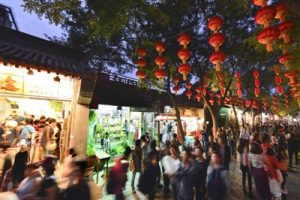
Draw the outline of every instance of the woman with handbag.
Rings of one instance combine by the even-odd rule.
[[[141,173],[142,165],[142,155],[141,142],[139,139],[135,141],[135,146],[133,151],[132,152],[132,158],[130,162],[130,167],[129,165],[130,170],[132,173],[131,183],[132,191],[133,193],[137,192],[135,190],[135,178],[137,173]]]

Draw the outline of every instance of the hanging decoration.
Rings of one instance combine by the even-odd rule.
[[[183,48],[179,50],[177,54],[178,58],[182,61],[182,64],[178,67],[178,71],[181,75],[182,74],[184,82],[186,80],[187,76],[191,71],[191,67],[188,63],[187,65],[187,60],[190,58],[191,54],[187,47],[191,40],[190,36],[186,33],[182,33],[178,38],[178,42]]]
[[[252,1],[254,5],[258,6],[263,7],[267,6],[268,0],[254,0]]]
[[[147,52],[146,53],[146,49],[142,48],[137,48],[137,53],[139,58],[138,59],[136,63],[138,67],[138,69],[136,73],[136,75],[138,78],[139,82],[143,81],[146,77],[146,73],[142,69],[146,67],[146,62],[144,58],[145,57]]]
[[[280,33],[280,32],[277,28],[273,27],[269,27],[264,29],[258,34],[257,40],[258,38],[258,42],[264,45],[266,45],[267,51],[268,52],[273,52],[273,42],[279,37]]]
[[[241,75],[240,72],[237,72],[235,75],[236,81],[237,95],[239,98],[242,97],[243,93],[242,92],[241,86],[242,87],[241,79]]]
[[[278,26],[279,32],[280,30],[280,34],[279,38],[282,38],[285,44],[289,43],[291,42],[290,35],[291,32],[294,26],[293,22],[289,21],[287,21],[280,23]]]
[[[285,20],[287,13],[287,8],[286,4],[282,2],[277,2],[279,3],[274,4],[276,10],[276,14],[275,18],[280,20],[280,22],[284,22],[286,19]]]
[[[175,95],[178,95],[179,88],[178,84],[180,80],[179,77],[175,76],[174,75],[173,80],[174,85],[173,90],[175,93]]]
[[[187,90],[186,93],[186,95],[190,101],[192,95],[192,91],[191,90]]]
[[[260,84],[259,75],[259,71],[256,69],[254,69],[253,74],[255,87],[254,92],[255,96],[258,97],[260,93]]]
[[[257,24],[262,25],[264,29],[258,34],[257,38],[258,42],[264,45],[266,45],[267,51],[268,52],[272,52],[273,50],[273,42],[279,37],[280,33],[279,29],[276,27],[270,27],[270,24],[276,16],[277,12],[276,7],[275,7],[271,5],[269,6],[267,5],[268,1],[258,0],[253,0],[254,4],[261,7],[256,13],[255,16],[255,20]]]
[[[280,60],[278,61],[286,67],[287,70],[288,68],[288,67],[290,59],[290,54],[288,53],[284,53],[284,54],[280,56],[278,60]]]
[[[220,65],[223,63],[226,57],[226,56],[223,52],[219,51],[220,46],[224,43],[225,39],[224,35],[221,33],[219,33],[219,31],[223,24],[223,19],[218,16],[213,16],[215,17],[210,18],[208,22],[208,27],[211,31],[215,32],[210,36],[209,41],[210,45],[215,48],[215,52],[212,53],[209,60],[211,60],[209,61],[215,65],[216,65],[216,70],[217,72],[221,71]]]
[[[189,100],[190,99],[191,99],[192,94],[191,87],[192,89],[192,84],[189,82],[188,81],[185,85],[186,89],[186,94]]]
[[[180,86],[176,85],[173,87],[173,91],[175,92],[175,95],[178,95],[179,87]]]
[[[162,54],[165,50],[166,49],[166,45],[164,43],[160,42],[156,42],[154,45],[155,49],[158,53],[158,54],[155,58],[155,62],[157,66],[158,64],[158,70],[157,68],[154,72],[155,77],[159,79],[159,83],[162,87],[163,81],[163,80],[166,76],[166,72],[163,70],[163,66],[165,63],[166,62]]]
[[[199,86],[195,88],[196,94],[197,92],[196,97],[197,101],[200,102],[202,95],[201,96],[202,88]]]
[[[266,6],[258,10],[255,14],[255,20],[257,24],[261,25],[265,28],[269,27],[270,24],[275,17],[276,13],[276,8],[272,6]]]
[[[276,88],[278,94],[281,96],[283,92],[283,87],[280,85],[279,84]]]

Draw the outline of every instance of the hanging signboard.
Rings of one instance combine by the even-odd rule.
[[[24,81],[22,76],[18,76],[5,74],[0,74],[0,92],[2,93],[19,94],[23,94],[23,87]]]

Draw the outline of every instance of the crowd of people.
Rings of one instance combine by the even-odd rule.
[[[201,138],[195,138],[193,145],[189,146],[180,145],[175,133],[171,139],[163,140],[163,144],[158,148],[156,140],[152,140],[147,134],[135,141],[135,146],[132,151],[128,150],[127,154],[132,153],[129,163],[120,162],[124,159],[119,158],[118,162],[111,172],[109,177],[107,190],[108,194],[115,194],[117,199],[124,200],[123,190],[126,185],[128,170],[132,172],[130,183],[133,194],[137,190],[141,192],[150,199],[154,199],[155,195],[158,191],[162,191],[166,197],[171,194],[173,199],[183,200],[200,199],[207,199],[218,200],[229,199],[230,194],[229,167],[231,160],[239,161],[242,177],[240,181],[243,188],[243,192],[250,198],[261,200],[281,199],[282,195],[289,193],[285,188],[287,180],[288,167],[292,165],[294,157],[296,166],[298,163],[299,125],[289,125],[281,123],[267,123],[261,126],[255,126],[251,127],[247,124],[238,130],[233,128],[225,129],[221,127],[215,137],[207,130],[202,131]],[[138,173],[140,174],[139,179],[136,179]],[[117,182],[116,176],[120,178]],[[254,179],[254,186],[251,184]],[[255,195],[253,192],[255,186]],[[130,156],[126,155],[126,159]],[[118,188],[116,191],[114,187]]]
[[[290,126],[286,124],[275,123],[252,127],[248,125],[242,126],[239,130],[232,128],[222,128],[214,135],[207,129],[203,130],[200,138],[195,137],[193,145],[185,145],[180,143],[175,133],[159,145],[156,140],[151,138],[147,133],[135,140],[134,148],[127,147],[123,155],[115,158],[115,162],[109,172],[103,193],[115,195],[115,199],[120,200],[126,199],[123,192],[127,184],[131,186],[132,193],[140,192],[151,200],[155,198],[156,193],[161,192],[168,198],[179,200],[205,199],[220,200],[230,199],[230,183],[229,170],[232,159],[239,163],[242,177],[240,181],[246,196],[260,200],[281,199],[282,194],[288,193],[285,187],[287,180],[288,167],[298,163],[299,126]],[[1,181],[1,188],[0,199],[25,200],[76,200],[84,199],[91,200],[100,198],[92,195],[95,188],[91,188],[92,176],[87,172],[88,164],[86,159],[79,158],[74,149],[69,149],[61,163],[54,151],[45,150],[44,157],[36,162],[30,154],[33,145],[32,138],[25,138],[24,128],[29,124],[29,120],[20,130],[19,149],[13,160],[4,156],[5,160]],[[55,132],[53,122],[49,120],[47,132]],[[100,193],[101,188],[96,189]],[[106,198],[105,194],[102,199]]]
[[[61,123],[59,123],[53,118],[47,118],[44,116],[37,118],[33,115],[29,115],[24,117],[22,116],[17,117],[14,119],[12,118],[4,121],[0,126],[0,141],[5,153],[6,148],[11,147],[17,147],[22,145],[26,145],[28,150],[29,162],[37,162],[42,160],[45,155],[51,154],[55,154],[59,159],[60,155],[60,137],[62,129]]]

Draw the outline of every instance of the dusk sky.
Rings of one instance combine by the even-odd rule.
[[[25,12],[22,6],[23,0],[0,0],[0,4],[2,4],[11,8],[13,12],[19,31],[42,38],[47,39],[44,35],[53,36],[61,36],[62,32],[63,32],[61,28],[56,26],[53,24],[49,24],[48,20],[44,18],[43,19],[39,19],[36,14],[32,13]]]

